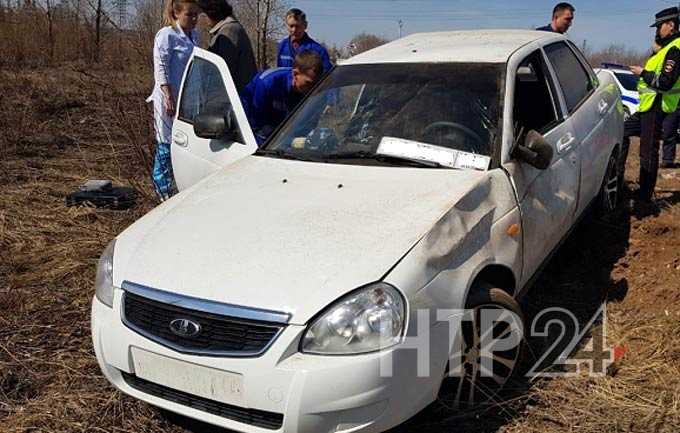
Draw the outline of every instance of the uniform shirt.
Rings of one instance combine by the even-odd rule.
[[[665,56],[661,74],[657,76],[654,71],[643,71],[641,77],[646,83],[650,87],[662,92],[671,90],[680,76],[680,49],[673,47],[668,50]],[[680,38],[680,34],[676,34],[657,42],[663,47],[666,46],[674,40]]]
[[[306,33],[305,33],[299,45],[297,51],[293,46],[292,40],[288,37],[280,41],[278,49],[277,60],[277,67],[293,67],[295,56],[301,52],[307,50],[311,50],[317,53],[322,58],[324,73],[329,71],[332,67],[329,55],[326,49],[322,45],[315,41]]]
[[[152,94],[147,98],[147,102],[153,102],[156,136],[157,142],[170,143],[172,128],[172,117],[165,115],[164,98],[161,89],[161,85],[169,85],[176,105],[183,74],[195,46],[199,46],[199,33],[195,28],[188,36],[183,30],[180,25],[164,27],[158,31],[155,37],[153,51],[154,76],[155,82]]]
[[[245,88],[242,93],[241,98],[247,117],[259,145],[263,143],[297,105],[302,100],[303,95],[295,91],[292,85],[293,78],[292,67],[271,69],[258,74]]]
[[[210,35],[209,51],[221,56],[226,62],[235,85],[237,89],[240,93],[246,85],[250,82],[257,72],[256,64],[251,42],[243,26],[234,18],[230,16],[219,22],[209,31]]]

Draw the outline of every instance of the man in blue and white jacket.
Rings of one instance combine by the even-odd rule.
[[[255,135],[258,145],[261,145],[292,111],[323,75],[322,59],[317,53],[311,50],[306,50],[296,55],[293,66],[270,69],[260,73],[247,85],[241,94],[241,100],[251,127]]]
[[[328,72],[332,67],[329,55],[325,47],[312,39],[306,32],[308,25],[306,14],[301,9],[293,8],[286,13],[286,24],[289,36],[279,42],[277,57],[277,67],[292,67],[296,56],[303,51],[310,50],[316,52],[321,58],[323,65],[323,73]]]

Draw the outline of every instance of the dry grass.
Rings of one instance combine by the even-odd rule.
[[[151,152],[150,115],[142,102],[150,87],[146,72],[79,71],[78,64],[55,69],[25,73],[0,72],[0,92],[14,103],[0,105],[0,116],[8,120],[0,134],[2,157],[0,169],[0,429],[3,433],[46,432],[182,432],[183,428],[169,423],[155,409],[117,393],[101,376],[92,351],[89,329],[89,311],[96,258],[109,240],[155,205],[148,174]],[[624,345],[628,350],[604,378],[543,379],[534,383],[521,383],[507,395],[508,401],[461,418],[432,408],[397,430],[403,432],[581,432],[677,432],[680,428],[680,209],[680,178],[666,172],[660,186],[668,204],[659,217],[637,220],[626,211],[607,224],[587,222],[574,234],[553,261],[525,307],[530,313],[546,306],[565,306],[585,317],[600,300],[609,300],[607,331],[610,345]],[[112,178],[117,183],[131,185],[144,193],[136,209],[122,212],[64,207],[64,197],[87,178]],[[535,352],[546,346],[546,341],[531,341]],[[206,431],[206,426],[193,426],[194,431]]]
[[[118,124],[126,121],[132,127],[147,122],[148,117],[144,110],[135,110],[141,89],[129,76],[85,76],[72,66],[48,73],[4,73],[0,80],[5,95],[14,95],[16,103],[3,109],[3,118],[11,120],[3,132],[3,159],[0,199],[0,368],[0,425],[3,431],[93,431],[99,428],[104,413],[116,420],[125,404],[102,380],[92,353],[89,331],[89,306],[96,259],[109,240],[153,206],[152,195],[143,195],[141,205],[133,211],[119,212],[64,207],[64,197],[88,178],[110,178],[119,183],[132,185],[141,191],[151,191],[140,156],[149,152],[138,150],[149,146],[148,137],[133,144],[128,132]],[[129,93],[112,91],[111,87],[121,83],[104,81],[111,78],[125,81]],[[122,426],[126,421],[113,422]]]
[[[609,315],[608,331],[610,343],[624,343],[628,349],[625,357],[616,363],[608,376],[601,378],[590,378],[586,376],[543,382],[532,389],[531,398],[536,404],[526,408],[522,417],[513,421],[505,431],[512,432],[573,432],[676,432],[680,426],[680,388],[679,363],[677,347],[680,342],[680,324],[676,318],[662,317],[630,317],[614,308]]]

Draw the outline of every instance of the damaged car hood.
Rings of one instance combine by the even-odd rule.
[[[291,313],[291,323],[303,324],[334,300],[356,288],[381,279],[437,221],[464,195],[487,179],[487,172],[396,167],[325,164],[257,157],[248,157],[212,176],[149,213],[118,237],[114,262],[114,282],[118,287],[125,281],[193,297],[242,306]]]

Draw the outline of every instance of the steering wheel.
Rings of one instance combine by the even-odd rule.
[[[436,131],[442,129],[453,129],[462,133],[466,136],[470,138],[470,140],[466,140],[466,144],[469,146],[469,150],[473,152],[473,153],[482,154],[486,142],[475,132],[471,129],[459,123],[447,121],[436,121],[425,127],[423,131],[423,136],[426,137]]]

